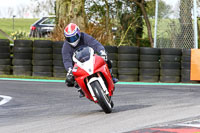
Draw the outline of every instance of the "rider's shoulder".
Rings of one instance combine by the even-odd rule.
[[[83,39],[88,39],[92,38],[92,36],[84,32],[81,32],[81,37],[85,38]]]
[[[64,48],[70,49],[71,47],[67,41],[65,40],[63,45],[63,49]]]
[[[85,38],[86,37],[90,35],[84,32],[81,32],[81,37]]]

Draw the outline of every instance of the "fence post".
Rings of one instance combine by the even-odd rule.
[[[154,48],[156,48],[157,44],[156,46],[157,36],[157,27],[158,13],[158,2],[160,1],[156,0],[156,4],[155,17],[155,24],[154,37]]]
[[[197,1],[195,0],[193,1],[194,13],[194,44],[195,44],[194,48],[198,49],[198,37],[197,24],[197,9],[196,11],[197,7]]]

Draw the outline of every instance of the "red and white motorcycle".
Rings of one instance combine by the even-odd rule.
[[[98,103],[105,113],[111,113],[114,105],[111,99],[111,97],[115,88],[109,69],[107,65],[107,64],[102,57],[95,54],[93,49],[90,47],[84,47],[77,50],[76,50],[73,56],[73,60],[75,63],[72,71],[74,76],[77,83],[84,93],[86,98],[96,103]]]

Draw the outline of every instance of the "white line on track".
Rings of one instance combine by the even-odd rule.
[[[200,120],[195,120],[191,121],[188,121],[183,123],[177,124],[176,125],[180,126],[184,126],[193,127],[200,128]]]
[[[0,95],[0,98],[4,98],[0,101],[0,105],[2,105],[7,103],[13,98],[9,96]]]

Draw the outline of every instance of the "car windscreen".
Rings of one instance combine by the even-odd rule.
[[[48,18],[44,20],[41,24],[55,24],[55,18]]]

